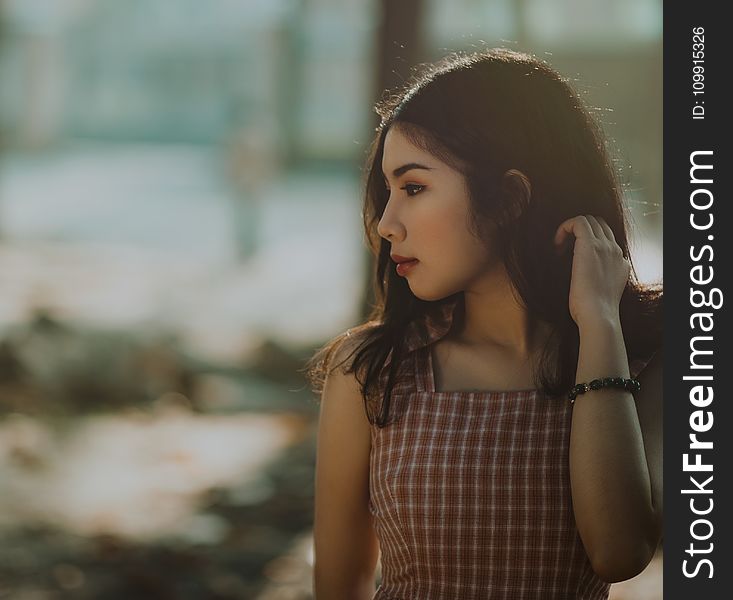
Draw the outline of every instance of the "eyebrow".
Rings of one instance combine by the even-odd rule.
[[[397,178],[401,176],[408,171],[415,169],[433,170],[433,168],[417,163],[408,163],[397,168],[393,172],[393,177]],[[383,177],[386,179],[386,175],[382,172]]]

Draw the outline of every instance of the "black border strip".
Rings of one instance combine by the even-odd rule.
[[[726,342],[732,330],[725,301],[731,302],[729,281],[732,234],[728,228],[731,201],[730,178],[733,171],[729,149],[731,132],[729,92],[730,25],[723,17],[724,2],[671,2],[664,4],[664,266],[665,312],[664,423],[665,527],[663,543],[664,557],[664,599],[724,600],[733,597],[730,513],[733,507],[728,479],[733,439],[728,375],[731,371]],[[699,441],[712,441],[712,449],[690,449],[690,435],[713,419],[711,429],[697,433]],[[712,165],[712,169],[694,170],[696,180],[712,179],[711,183],[690,180],[691,155],[698,150],[712,153],[696,155],[695,162]],[[693,94],[693,68],[695,59],[702,59],[704,82],[695,84],[703,93]],[[713,395],[708,406],[696,406],[689,400],[692,389],[703,384],[703,400]],[[693,465],[699,453],[701,464],[712,465],[712,471],[684,471],[684,454]],[[707,332],[693,314],[707,312],[714,326]],[[707,223],[712,215],[712,227],[696,230],[690,222],[691,213],[699,226]],[[709,493],[682,493],[696,487],[691,476]],[[704,28],[703,41],[693,41],[693,28]],[[685,376],[712,375],[711,381],[685,380]],[[705,118],[693,118],[693,108],[697,102]],[[689,503],[702,512],[713,506],[708,515],[695,515]],[[691,360],[711,367],[707,369],[692,369]],[[694,349],[713,353],[693,356]],[[702,300],[714,305],[694,307]],[[693,202],[700,206],[710,203],[708,208],[693,208]],[[712,275],[709,283],[698,283]],[[703,50],[703,56],[692,54]]]

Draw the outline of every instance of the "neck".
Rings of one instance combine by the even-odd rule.
[[[488,347],[511,355],[520,359],[529,359],[541,348],[551,331],[549,324],[531,318],[526,308],[522,303],[511,282],[503,266],[465,291],[465,318],[461,330],[457,332],[457,338],[461,343],[477,347]]]

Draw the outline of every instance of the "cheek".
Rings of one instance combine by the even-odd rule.
[[[465,213],[442,211],[442,214],[435,215],[420,228],[421,241],[420,246],[424,252],[423,259],[436,276],[448,279],[456,284],[473,278],[485,270],[490,262],[490,256],[485,246],[469,231]]]
[[[422,242],[429,245],[433,240],[436,247],[445,247],[454,245],[467,233],[464,212],[448,206],[449,202],[444,200],[431,198],[430,202],[424,204],[416,215],[417,219],[413,222],[415,226],[415,233],[419,235]]]
[[[415,271],[413,276],[407,279],[414,294],[424,300],[436,300],[466,288],[469,284],[487,270],[490,262],[490,257],[483,244],[472,235],[468,228],[465,213],[442,211],[432,211],[430,215],[418,221],[419,241],[416,237],[415,250],[421,252],[424,267]]]
[[[484,246],[470,231],[466,214],[462,211],[443,211],[435,216],[424,230],[426,234],[426,242],[430,248],[430,254],[445,261],[454,261],[458,258],[463,264],[486,260],[486,251]]]

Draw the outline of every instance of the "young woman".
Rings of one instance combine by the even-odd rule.
[[[376,256],[375,287],[378,302],[369,321],[335,338],[309,361],[308,374],[321,398],[316,467],[314,588],[317,600],[607,599],[611,583],[634,577],[648,565],[662,536],[662,290],[639,284],[629,256],[627,213],[600,131],[569,84],[540,59],[499,48],[470,54],[454,54],[416,74],[405,89],[377,104],[382,119],[367,162],[363,216],[368,240]],[[382,579],[375,594],[375,567],[381,552]]]

